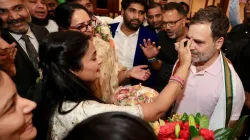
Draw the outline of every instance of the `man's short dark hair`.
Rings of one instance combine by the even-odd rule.
[[[187,11],[186,9],[186,16],[189,12],[190,8],[188,4],[182,1],[182,2],[179,3],[183,6],[186,7]],[[185,8],[184,9],[185,11]]]
[[[179,3],[174,2],[170,2],[166,4],[165,4],[163,9],[164,11],[164,12],[172,10],[177,10],[178,14],[185,16],[186,16],[186,12],[182,5]]]
[[[209,7],[205,8],[198,10],[199,11],[195,13],[190,22],[190,25],[199,23],[202,24],[211,23],[211,27],[210,27],[212,32],[212,36],[214,40],[215,40],[221,37],[226,37],[228,29],[229,29],[229,20],[228,18],[221,9],[212,7]]]
[[[152,2],[150,4],[149,2],[148,9],[148,10],[151,9],[158,7],[160,7],[161,11],[163,9],[161,4],[160,3]]]
[[[132,3],[138,3],[144,6],[144,11],[147,12],[148,8],[148,1],[146,0],[122,0],[121,5],[122,5],[122,9],[126,10]]]

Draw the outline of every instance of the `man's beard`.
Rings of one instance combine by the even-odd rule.
[[[156,25],[155,27],[155,23],[152,25],[151,26],[156,29],[161,29],[162,27],[162,22],[159,22],[157,27]]]
[[[128,22],[127,18],[124,17],[124,23],[128,29],[132,30],[133,31],[137,31],[142,24],[143,23],[138,20],[140,19],[133,19],[129,21]],[[132,21],[137,21],[139,23],[138,26],[133,26],[131,22],[134,22]]]
[[[193,58],[192,56],[192,62],[198,64],[202,64],[207,62],[208,61],[215,55],[216,51],[215,46],[214,48],[210,48],[212,49],[210,50],[206,53],[200,53],[197,51],[191,51],[191,53],[196,55],[196,58]]]
[[[45,19],[41,19],[34,17],[32,17],[32,23],[37,25],[44,26],[48,25],[48,20],[49,22],[48,15]]]
[[[28,31],[29,27],[29,18],[27,21],[26,19],[21,17],[21,18],[13,20],[9,20],[8,19],[7,24],[3,25],[3,29],[7,29],[10,33],[11,32],[18,34],[24,34]],[[23,28],[14,28],[12,27],[11,29],[11,26],[14,26],[14,24],[22,23],[23,22],[27,23],[25,24],[27,25]]]

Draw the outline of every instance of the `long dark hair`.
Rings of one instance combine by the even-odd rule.
[[[48,96],[56,101],[56,103],[60,103],[60,101],[65,101],[65,100],[79,103],[80,102],[86,100],[94,100],[98,101],[98,100],[91,91],[89,87],[85,84],[86,83],[70,71],[78,71],[83,69],[84,67],[81,62],[81,60],[85,54],[88,48],[89,44],[88,42],[90,38],[82,33],[74,31],[67,31],[65,32],[58,32],[52,33],[43,40],[40,44],[39,50],[40,66],[43,72],[43,89],[47,92],[52,92],[53,94],[50,93]],[[62,113],[60,105],[58,111]]]
[[[40,122],[38,122],[38,135],[44,138],[45,135],[51,135],[47,133],[50,132],[50,120],[53,114],[57,109],[60,114],[66,114],[73,110],[81,101],[88,100],[93,100],[101,102],[98,98],[94,96],[89,87],[85,82],[71,72],[72,71],[78,71],[84,69],[84,67],[81,62],[81,60],[85,54],[88,48],[89,44],[89,37],[79,32],[73,31],[67,31],[65,32],[55,32],[50,34],[40,43],[39,50],[39,55],[40,61],[39,66],[41,69],[43,74],[43,78],[41,82],[42,87],[42,91],[43,97],[40,105],[37,111],[38,113],[38,120],[40,117]],[[65,101],[69,101],[77,103],[77,105],[69,110],[62,110],[62,103]]]
[[[67,3],[60,4],[55,10],[55,12],[56,22],[60,29],[62,29],[67,30],[70,26],[73,14],[74,14],[75,10],[79,9],[84,10],[91,18],[92,16],[92,14],[88,12],[88,10],[83,6],[81,4],[75,3],[65,2]]]
[[[77,140],[81,139],[88,140],[157,140],[157,138],[152,128],[148,123],[141,119],[135,116],[122,112],[106,112],[108,113],[104,113],[93,116],[83,121],[74,127],[69,133],[63,140]]]

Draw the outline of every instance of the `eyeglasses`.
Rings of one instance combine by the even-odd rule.
[[[86,32],[87,31],[89,26],[94,27],[92,28],[96,27],[96,20],[92,19],[87,23],[88,24],[83,23],[79,25],[76,27],[69,27],[69,28],[78,30],[82,32]]]
[[[186,17],[183,17],[175,21],[163,22],[163,26],[164,28],[168,26],[167,25],[171,27],[174,27],[176,24],[177,23],[184,18]]]

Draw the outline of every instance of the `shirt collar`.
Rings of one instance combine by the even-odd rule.
[[[15,40],[19,41],[21,38],[23,34],[18,34],[10,32],[10,33],[14,38]],[[35,39],[35,37],[30,28],[29,28],[26,34],[27,35],[30,37],[28,38]]]
[[[116,33],[125,35],[126,36],[121,30],[122,23],[123,25],[124,23],[125,22],[120,22],[116,30]],[[140,28],[139,28],[136,32],[126,37],[138,36]]]
[[[203,74],[208,73],[214,76],[218,75],[220,73],[221,69],[221,52],[220,54],[214,63],[205,69],[197,73],[196,68],[194,65],[191,65],[190,69],[192,73],[197,74],[205,75]]]

